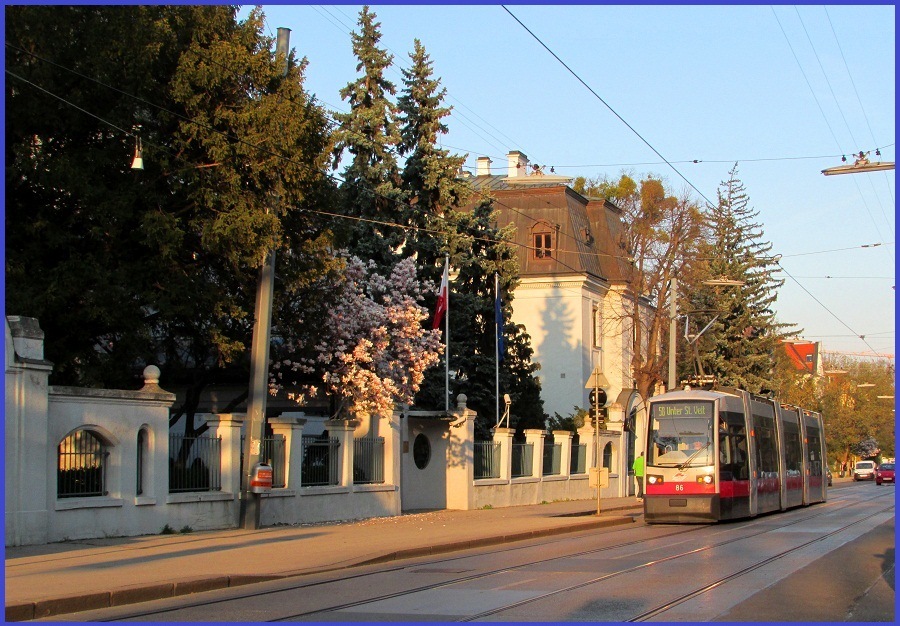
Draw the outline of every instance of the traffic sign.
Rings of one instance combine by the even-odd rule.
[[[611,386],[608,380],[602,372],[599,367],[595,367],[591,374],[589,376],[584,389],[604,388],[608,388]]]

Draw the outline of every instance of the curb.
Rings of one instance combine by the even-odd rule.
[[[334,571],[416,557],[433,555],[536,538],[633,523],[634,516],[626,516],[594,520],[580,524],[446,543],[438,545],[394,551],[365,560],[342,565],[326,566],[282,574],[264,575],[226,575],[164,583],[128,586],[105,592],[94,592],[5,606],[5,622],[25,621],[168,598],[195,593],[289,578],[295,576]]]

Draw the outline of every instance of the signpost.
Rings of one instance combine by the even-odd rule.
[[[605,412],[605,408],[609,403],[606,389],[611,385],[599,367],[595,367],[585,385],[585,389],[590,389],[589,400],[591,405],[590,416],[594,419],[596,448],[595,455],[595,467],[590,468],[589,486],[593,487],[596,483],[597,491],[597,515],[601,514],[601,488],[608,487],[608,468],[601,468],[601,451],[600,428],[606,426],[601,411]]]

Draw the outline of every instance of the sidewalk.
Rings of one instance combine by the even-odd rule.
[[[437,511],[338,523],[274,527],[251,531],[241,529],[180,534],[74,541],[54,544],[6,548],[5,621],[19,621],[145,601],[349,567],[551,535],[632,523],[643,510],[634,497],[601,500],[601,516],[597,516],[596,499],[472,511]]]

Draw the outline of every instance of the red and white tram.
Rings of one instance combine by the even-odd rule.
[[[820,414],[735,389],[699,390],[686,389],[666,393],[650,399],[645,456],[644,501],[645,521],[649,523],[701,523],[747,517],[826,501],[825,459],[826,455],[823,421]]]

